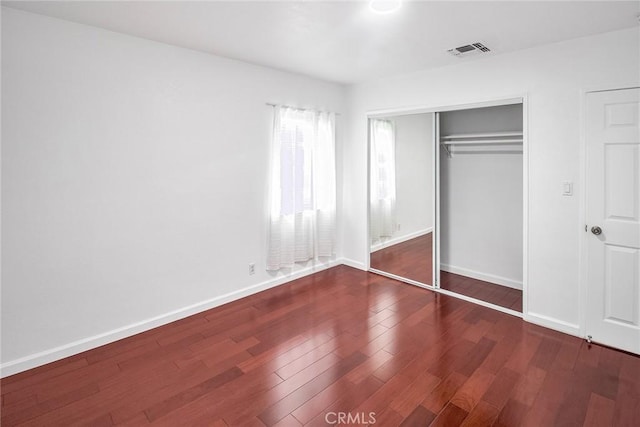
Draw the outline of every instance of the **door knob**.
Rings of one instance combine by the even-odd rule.
[[[591,232],[595,235],[600,235],[602,233],[602,229],[598,226],[594,226],[591,228]]]

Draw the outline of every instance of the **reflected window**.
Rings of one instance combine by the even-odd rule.
[[[372,119],[370,123],[370,150],[371,154],[370,163],[371,175],[370,188],[371,235],[372,243],[392,236],[396,229],[396,176],[395,153],[395,129],[392,121]]]

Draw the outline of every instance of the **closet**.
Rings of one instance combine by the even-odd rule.
[[[370,254],[368,269],[375,273],[493,307],[514,314],[522,313],[525,264],[525,159],[526,135],[523,98],[469,105],[369,113],[369,222],[368,245]]]
[[[487,302],[516,311],[522,312],[523,262],[523,105],[519,102],[514,104],[438,112],[436,116],[437,127],[436,136],[439,140],[437,216],[439,220],[439,234],[436,241],[439,263],[436,273],[436,286],[444,290]]]

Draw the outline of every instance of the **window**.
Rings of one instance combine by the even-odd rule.
[[[267,270],[277,270],[284,267],[292,267],[294,263],[332,255],[334,250],[335,230],[335,144],[334,115],[330,113],[295,109],[276,106],[274,123],[272,147],[270,218],[267,263]]]

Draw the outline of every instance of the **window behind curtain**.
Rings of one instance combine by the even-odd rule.
[[[271,200],[267,270],[275,270],[322,256],[332,256],[335,237],[335,141],[334,114],[281,107],[275,107],[275,112],[272,148]]]
[[[279,135],[280,143],[280,157],[281,161],[280,174],[281,197],[279,209],[281,215],[287,215],[313,209],[313,197],[312,190],[313,186],[312,165],[312,155],[311,142],[313,138],[314,128],[313,117],[305,112],[284,114],[284,119],[280,123]]]

